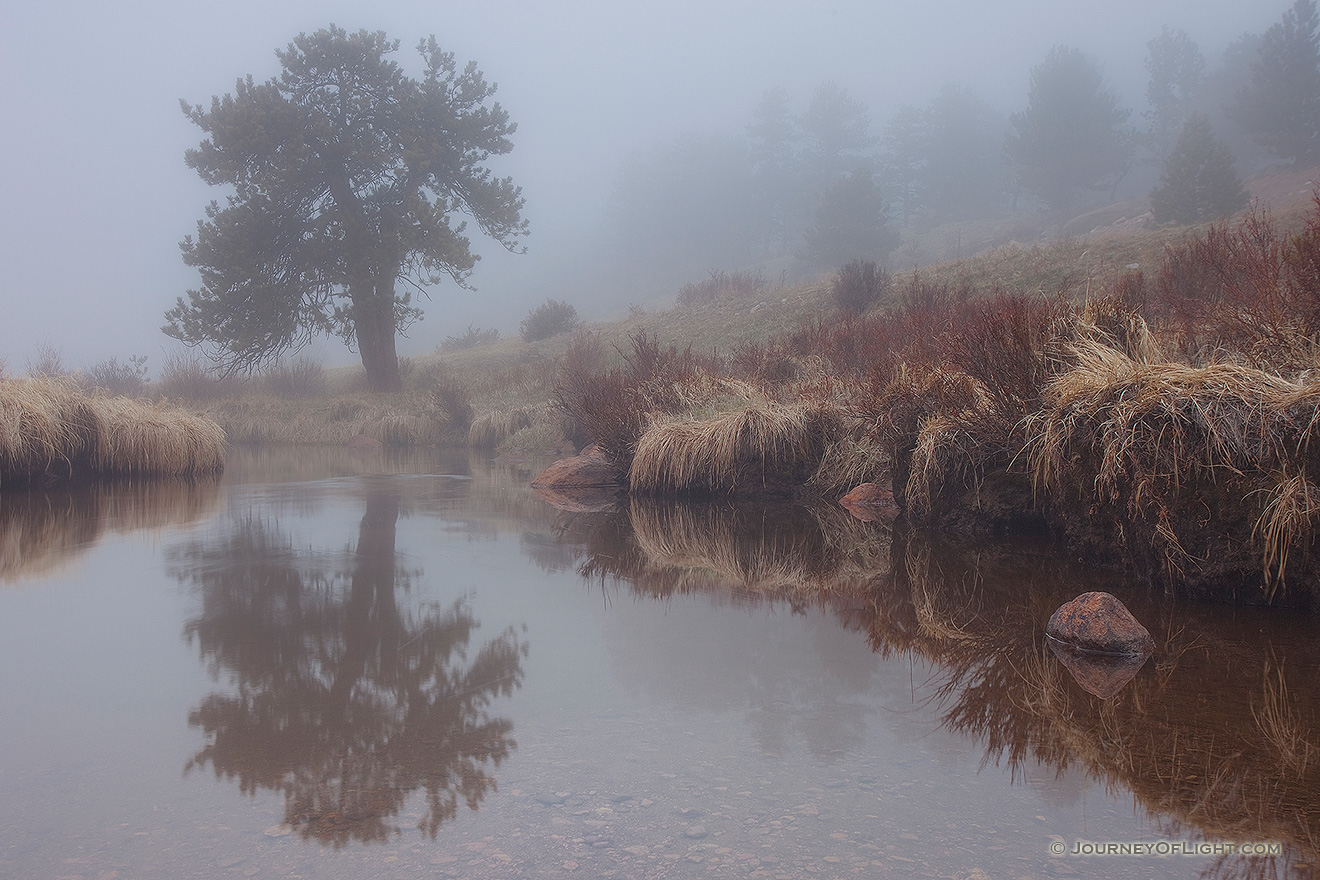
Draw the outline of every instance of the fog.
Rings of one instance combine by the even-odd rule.
[[[51,0],[0,8],[0,174],[0,263],[3,267],[0,354],[10,373],[20,372],[43,340],[62,350],[68,367],[145,353],[154,376],[164,353],[178,346],[160,332],[164,311],[198,279],[181,261],[177,242],[193,231],[206,203],[225,194],[207,187],[183,163],[183,153],[201,140],[201,132],[179,111],[179,99],[202,105],[249,73],[262,82],[280,71],[274,52],[298,33],[328,26],[383,31],[403,44],[395,59],[417,75],[416,42],[430,33],[461,62],[476,60],[518,127],[513,151],[493,166],[523,187],[531,229],[525,254],[516,256],[474,236],[482,260],[471,278],[476,293],[445,283],[434,288],[426,317],[400,344],[401,354],[423,354],[472,323],[512,333],[528,309],[550,296],[570,300],[587,319],[608,317],[664,295],[665,284],[628,280],[627,266],[603,273],[606,207],[620,169],[683,135],[742,137],[766,89],[784,88],[794,113],[801,113],[818,84],[833,80],[866,105],[874,135],[901,104],[928,102],[946,82],[964,83],[1004,116],[1024,107],[1031,68],[1056,44],[1079,48],[1100,63],[1108,83],[1139,125],[1144,108],[1146,44],[1166,25],[1186,30],[1210,60],[1243,32],[1260,33],[1280,18],[1290,3],[1247,4],[1237,0],[1131,0],[1090,5],[1028,0],[1011,5],[955,0],[940,3],[667,2],[662,4],[572,3],[230,2],[211,6],[156,2],[121,5]],[[323,348],[327,361],[346,363],[354,358],[335,341]]]

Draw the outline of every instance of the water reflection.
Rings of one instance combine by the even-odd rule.
[[[647,498],[632,498],[623,510],[627,515],[597,515],[597,527],[588,539],[589,556],[578,569],[585,578],[617,578],[650,595],[661,596],[692,591],[729,590],[753,596],[815,597],[852,594],[889,568],[888,528],[884,524],[861,523],[841,510],[826,507],[808,508],[798,505],[737,502],[673,503]]]
[[[201,476],[190,479],[162,479],[146,481],[109,481],[47,489],[6,489],[0,496],[0,583],[46,574],[65,565],[96,544],[106,533],[124,533],[198,521],[215,512],[218,496],[219,476]]]
[[[469,656],[468,647],[478,623],[465,601],[413,612],[400,605],[398,595],[424,573],[401,566],[395,545],[403,489],[397,478],[365,478],[365,508],[352,551],[307,545],[315,537],[287,534],[279,521],[251,513],[231,516],[223,533],[181,545],[169,552],[169,572],[198,592],[202,613],[186,623],[186,633],[216,677],[232,680],[233,690],[209,694],[189,715],[189,723],[206,733],[206,745],[189,761],[188,770],[210,766],[218,777],[234,780],[246,794],[268,789],[284,793],[286,821],[305,838],[334,845],[387,839],[411,792],[424,791],[426,806],[418,826],[433,838],[441,824],[455,817],[460,800],[474,811],[496,783],[491,771],[515,748],[511,722],[489,713],[494,699],[521,687],[526,643],[510,628]]]
[[[880,655],[907,654],[939,670],[923,689],[948,728],[973,736],[984,745],[984,763],[1006,764],[1019,782],[1045,771],[1074,779],[1079,772],[1112,791],[1129,790],[1163,833],[1183,839],[1283,842],[1283,854],[1276,858],[1222,857],[1207,869],[1213,877],[1291,876],[1314,865],[1320,850],[1320,653],[1314,620],[1276,611],[1174,604],[1118,584],[1102,573],[1084,571],[1044,549],[956,546],[880,523],[859,523],[825,509],[724,505],[679,505],[635,499],[613,516],[598,516],[583,541],[586,558],[578,568],[585,577],[619,583],[639,596],[664,597],[681,592],[718,592],[746,602],[788,602],[791,608],[825,607],[848,628],[863,631]],[[1151,663],[1099,686],[1086,670],[1081,680],[1048,650],[1043,627],[1057,605],[1090,588],[1116,591],[1155,635],[1159,648]],[[783,733],[768,729],[757,734],[773,741]],[[846,747],[851,739],[844,730],[834,744]]]

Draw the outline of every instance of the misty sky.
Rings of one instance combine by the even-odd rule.
[[[688,131],[741,133],[764,89],[783,86],[800,111],[817,84],[831,78],[869,105],[873,131],[878,131],[898,103],[924,103],[948,80],[964,82],[1006,114],[1024,107],[1030,69],[1057,43],[1079,47],[1101,61],[1109,83],[1140,119],[1146,44],[1165,24],[1187,30],[1211,61],[1233,37],[1267,29],[1291,4],[1282,0],[1257,4],[1233,0],[1131,0],[1092,4],[1024,0],[1013,5],[959,0],[940,2],[666,2],[637,5],[616,2],[341,2],[107,3],[45,1],[0,7],[0,265],[0,354],[10,373],[21,372],[43,339],[61,349],[69,367],[146,353],[153,378],[173,342],[159,332],[164,312],[197,278],[179,259],[178,240],[194,231],[205,203],[224,194],[203,185],[183,164],[183,154],[202,134],[178,109],[179,98],[205,104],[250,72],[259,82],[278,74],[275,52],[297,34],[334,23],[349,30],[383,30],[404,44],[395,59],[417,74],[415,44],[430,33],[462,63],[476,59],[519,127],[513,152],[496,167],[523,186],[531,228],[527,256],[511,258],[490,243],[474,242],[485,257],[472,278],[477,295],[445,284],[436,289],[425,320],[400,345],[401,354],[423,354],[472,323],[515,333],[518,321],[548,293],[537,286],[596,225],[613,175],[622,160]],[[351,362],[346,349],[329,347],[328,360]]]

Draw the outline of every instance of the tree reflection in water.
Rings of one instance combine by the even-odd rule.
[[[511,722],[487,711],[496,696],[508,696],[522,684],[526,645],[511,628],[485,643],[469,662],[467,648],[478,622],[465,601],[413,613],[399,607],[395,593],[421,574],[401,569],[395,555],[395,530],[402,500],[395,481],[370,482],[355,550],[336,553],[304,549],[275,522],[253,515],[235,519],[222,537],[191,542],[170,553],[170,573],[199,592],[203,611],[186,624],[187,639],[196,641],[214,676],[230,676],[237,689],[207,696],[189,716],[189,725],[203,729],[208,742],[189,762],[185,772],[210,765],[218,778],[236,779],[242,791],[279,790],[285,795],[285,819],[305,838],[340,847],[352,841],[381,841],[399,829],[391,823],[413,791],[425,790],[427,806],[418,826],[433,838],[441,824],[455,817],[460,799],[474,811],[496,783],[490,771],[515,749]]]
[[[840,520],[835,509],[763,510],[752,516],[736,505],[673,505],[633,499],[626,516],[604,518],[584,543],[589,554],[578,570],[587,578],[619,581],[638,594],[662,598],[684,592],[719,591],[829,609],[848,627],[866,632],[873,650],[885,655],[909,654],[935,664],[938,671],[926,690],[947,728],[974,736],[983,744],[986,763],[1006,763],[1017,780],[1040,764],[1062,774],[1076,767],[1110,791],[1128,790],[1170,838],[1284,843],[1280,857],[1255,858],[1227,855],[1209,864],[1206,877],[1299,876],[1320,860],[1320,646],[1313,622],[1286,611],[1173,604],[1122,586],[1103,573],[1085,571],[1039,548],[954,544],[882,525]],[[1120,592],[1159,643],[1156,655],[1123,688],[1105,699],[1089,691],[1048,651],[1043,628],[1056,606],[1091,588]]]

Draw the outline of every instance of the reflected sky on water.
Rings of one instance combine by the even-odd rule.
[[[0,820],[0,875],[20,877],[737,877],[1306,876],[1315,855],[1320,756],[1314,619],[1294,613],[1167,605],[1035,548],[972,548],[941,543],[826,508],[624,502],[607,513],[557,512],[526,487],[535,465],[470,460],[466,452],[353,458],[334,450],[240,452],[218,483],[104,486],[94,490],[0,494]],[[1111,698],[1099,699],[1043,643],[1043,624],[1057,603],[1094,587],[1120,592],[1161,647]],[[1052,856],[1083,841],[1222,841],[1280,841],[1276,858]]]

